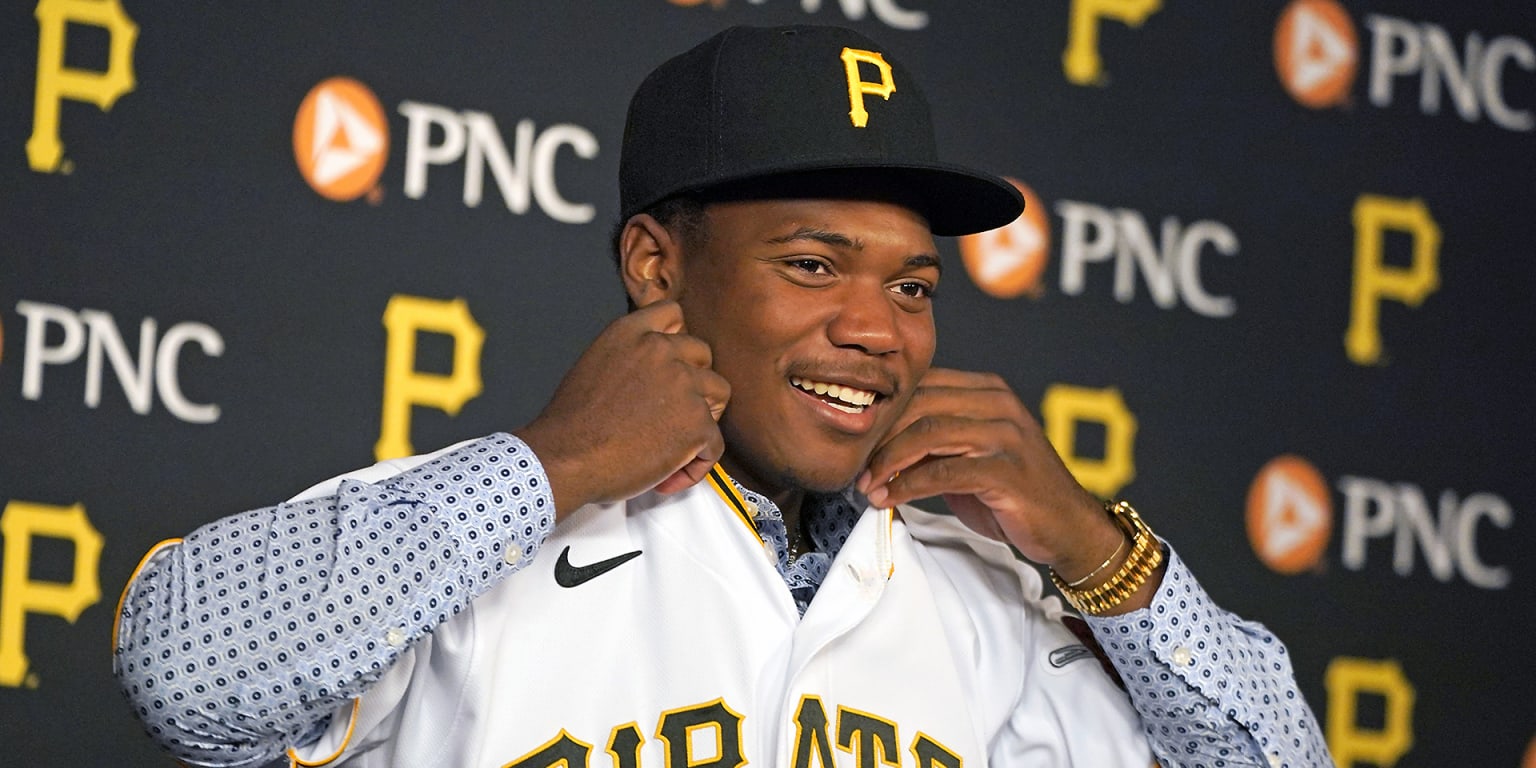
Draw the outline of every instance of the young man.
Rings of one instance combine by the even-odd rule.
[[[931,368],[936,342],[931,298],[942,268],[933,237],[993,229],[1017,216],[1023,202],[1004,180],[937,162],[926,103],[907,71],[870,40],[838,28],[731,29],[659,67],[640,87],[629,109],[621,166],[620,274],[635,310],[605,329],[572,369],[540,416],[524,428],[331,480],[289,503],[228,518],[153,550],[125,594],[115,658],[124,687],[154,736],[189,765],[255,765],[288,751],[295,763],[361,766],[861,766],[1147,766],[1331,765],[1316,722],[1296,690],[1284,649],[1267,631],[1220,611],[1128,505],[1103,506],[1075,483],[1018,399],[997,376]],[[1064,612],[1012,550],[1046,566],[1089,621],[1129,687],[1122,693],[1061,621]],[[954,516],[927,514],[905,502],[942,494]]]

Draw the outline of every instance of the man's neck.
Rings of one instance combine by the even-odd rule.
[[[791,483],[769,481],[727,456],[721,458],[720,465],[734,480],[746,488],[769,500],[778,508],[786,523],[794,531],[798,525],[801,511],[807,497],[807,491],[803,488]]]

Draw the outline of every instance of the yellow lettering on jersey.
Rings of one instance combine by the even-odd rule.
[[[910,748],[916,761],[916,768],[962,768],[963,760],[960,756],[923,732],[919,731]]]
[[[1438,259],[1442,232],[1421,199],[1398,199],[1373,195],[1361,195],[1353,210],[1355,232],[1354,277],[1351,302],[1350,323],[1345,336],[1345,349],[1350,360],[1359,365],[1373,365],[1381,362],[1382,346],[1379,319],[1380,302],[1386,297],[1416,308],[1439,287]],[[1386,230],[1405,232],[1412,237],[1411,261],[1407,269],[1386,265],[1384,255],[1384,234]]]
[[[132,58],[139,27],[125,14],[119,0],[40,0],[34,13],[39,25],[38,64],[35,95],[33,131],[26,145],[30,167],[35,171],[52,173],[60,168],[63,152],[59,131],[61,100],[66,99],[95,103],[102,111],[109,111],[117,99],[136,87]],[[100,27],[109,34],[108,65],[104,73],[65,66],[65,36],[68,23]]]
[[[505,765],[501,768],[587,768],[591,745],[576,739],[563,729],[558,735],[549,741],[525,755]]]
[[[854,754],[856,768],[875,768],[879,765],[899,766],[900,754],[898,731],[895,723],[872,714],[845,707],[838,706],[837,745],[840,750]]]
[[[1103,83],[1103,67],[1099,47],[1099,21],[1105,18],[1120,21],[1131,27],[1138,27],[1153,13],[1160,9],[1160,0],[1072,0],[1068,34],[1068,44],[1063,56],[1064,73],[1069,82],[1078,85],[1092,85]]]
[[[84,609],[100,600],[99,558],[105,540],[90,522],[81,503],[67,507],[11,500],[0,515],[0,534],[4,539],[4,561],[0,576],[0,686],[15,687],[23,685],[29,664],[24,649],[26,613],[52,614],[74,623]],[[29,578],[33,540],[38,537],[58,538],[71,542],[75,550],[73,574],[70,583],[36,582]]]
[[[698,705],[663,712],[659,721],[656,735],[663,742],[666,768],[736,768],[747,763],[742,751],[742,715],[730,709],[720,698]],[[706,729],[711,732],[714,748],[707,750],[702,744],[699,732]]]
[[[835,768],[828,728],[829,721],[824,707],[819,697],[805,693],[801,698],[795,717],[795,731],[793,768],[812,768],[813,763],[821,768]]]
[[[1042,403],[1041,412],[1046,435],[1076,479],[1090,492],[1105,498],[1113,497],[1134,478],[1133,444],[1138,422],[1127,406],[1117,388],[1091,389],[1058,384],[1049,388]],[[1104,455],[1098,458],[1078,455],[1075,443],[1077,425],[1081,422],[1101,424],[1105,428]]]
[[[884,60],[882,54],[878,52],[844,47],[840,56],[844,64],[850,103],[849,115],[854,127],[862,128],[867,126],[869,116],[864,105],[864,95],[877,95],[887,101],[896,89],[890,65]],[[863,80],[859,68],[859,62],[869,63],[879,69],[880,81],[876,83]]]
[[[467,401],[479,395],[483,387],[480,368],[484,331],[475,321],[463,299],[439,300],[397,294],[390,299],[383,316],[387,337],[380,438],[375,447],[375,458],[380,461],[414,454],[410,439],[411,408],[417,405],[435,407],[454,417]],[[422,372],[415,369],[417,334],[420,330],[450,335],[454,342],[452,372],[447,375]]]
[[[612,755],[614,768],[640,768],[640,749],[644,740],[637,723],[633,722],[615,727],[612,731],[605,751]]]
[[[1380,660],[1346,657],[1332,659],[1325,673],[1328,704],[1327,713],[1327,742],[1337,764],[1346,768],[1363,761],[1384,768],[1392,767],[1413,746],[1412,711],[1415,699],[1415,689],[1395,660]],[[1359,728],[1356,704],[1363,693],[1381,696],[1385,702],[1383,726],[1380,730]]]

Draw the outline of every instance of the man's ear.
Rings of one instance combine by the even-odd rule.
[[[683,263],[682,245],[667,228],[650,215],[642,213],[631,217],[626,223],[619,238],[620,270],[627,294],[636,307],[641,308],[662,300],[677,299],[681,294]]]

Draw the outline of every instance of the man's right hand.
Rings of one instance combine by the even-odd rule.
[[[665,494],[679,491],[700,482],[725,450],[718,422],[730,398],[730,384],[711,369],[712,355],[706,343],[685,333],[682,311],[676,302],[664,300],[615,320],[598,336],[563,379],[549,403],[532,423],[515,432],[537,455],[550,481],[557,519],[586,504],[624,500],[653,489]]]

